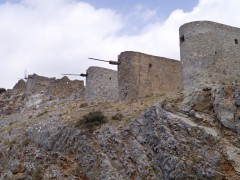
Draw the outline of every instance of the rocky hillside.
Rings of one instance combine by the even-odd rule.
[[[63,99],[56,99],[40,94],[17,93],[13,91],[8,91],[0,94],[0,179],[83,179],[114,179],[118,180],[137,179],[223,179],[240,179],[240,86],[232,85],[221,85],[214,87],[206,87],[193,91],[188,97],[177,96],[167,97],[163,95],[145,98],[129,102],[88,102],[78,99],[71,98]],[[91,128],[75,126],[83,116],[94,111],[101,111],[107,116],[108,122]]]

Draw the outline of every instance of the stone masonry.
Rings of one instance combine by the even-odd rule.
[[[119,91],[120,100],[128,100],[141,98],[150,95],[154,95],[164,93],[168,93],[166,94],[172,93],[181,92],[182,88],[182,69],[181,64],[179,61],[171,59],[149,55],[138,52],[126,51],[128,52],[122,52],[119,57],[118,75]]]
[[[20,80],[19,80],[17,84],[13,87],[13,90],[19,93],[27,92],[26,91],[26,82],[22,79]]]
[[[72,96],[76,96],[79,98],[84,98],[85,89],[83,80],[76,80],[72,81],[66,77],[64,77],[60,79],[50,78],[42,76],[36,75],[38,74],[32,74],[34,75],[29,75],[27,81],[21,80],[15,85],[13,89],[15,92],[22,93],[26,92],[29,94],[39,94],[39,93],[47,95],[56,97],[57,98],[67,98]]]
[[[36,75],[38,74],[32,74],[34,75],[29,75],[27,80],[26,87],[28,89],[26,89],[28,93],[34,93],[32,94],[47,92],[48,88],[49,88],[50,84],[56,80],[55,78],[50,78],[42,76]]]
[[[184,93],[187,94],[191,93],[194,88],[201,88],[205,86],[217,84],[222,84],[231,83],[239,80],[240,74],[240,29],[233,27],[213,22],[205,21],[197,21],[185,24],[180,27],[180,45],[181,59],[183,67],[183,73]]]
[[[65,76],[64,77],[60,79],[56,79],[56,80],[52,82],[48,89],[48,94],[59,98],[65,98],[73,96],[80,98],[84,98],[85,89],[84,84],[85,83],[81,80],[75,80],[71,81],[70,79]]]
[[[86,94],[85,99],[88,100],[104,100],[111,101],[118,100],[119,96],[118,91],[118,72],[114,70],[98,67],[92,66],[94,67],[89,67],[87,71],[86,86]]]

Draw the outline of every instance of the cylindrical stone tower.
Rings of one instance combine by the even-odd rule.
[[[100,67],[91,66],[93,67],[89,67],[87,71],[86,86],[86,96],[85,94],[87,100],[104,100],[109,101],[118,100],[119,95],[118,92],[118,83],[117,76],[118,78],[117,71]]]
[[[185,24],[180,27],[180,48],[181,60],[183,67],[183,73],[184,93],[187,94],[191,92],[195,88],[201,88],[206,85],[221,84],[232,82],[239,80],[240,74],[240,29],[233,27],[213,22],[205,21],[198,21]]]

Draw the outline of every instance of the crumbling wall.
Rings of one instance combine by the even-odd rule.
[[[118,83],[117,76],[118,78],[117,71],[100,67],[96,67],[92,66],[94,67],[89,67],[87,71],[86,84],[86,100],[99,100],[97,99],[105,100],[109,101],[118,100],[119,95],[118,94]]]
[[[32,74],[34,75],[29,75],[28,78],[26,86],[27,86],[27,92],[30,93],[34,94],[39,93],[45,93],[47,92],[50,85],[50,83],[54,82],[55,80],[55,78],[49,78],[42,76],[36,75],[38,74]]]
[[[66,77],[60,78],[62,79],[49,78],[41,76],[36,75],[38,74],[32,74],[34,75],[29,75],[28,78],[26,85],[26,90],[28,93],[35,94],[40,93],[58,98],[65,98],[73,96],[79,98],[84,98],[84,94],[85,90],[84,83],[83,81],[77,80],[72,81]]]
[[[136,99],[150,95],[165,93],[166,94],[180,92],[182,89],[182,71],[181,62],[171,59],[149,55],[137,52],[126,51],[128,52],[123,52],[119,55],[118,76],[119,92],[120,100],[127,100]]]
[[[48,94],[51,95],[55,96],[59,98],[64,98],[68,97],[75,96],[79,98],[84,98],[84,90],[85,92],[84,82],[81,80],[75,80],[71,81],[70,79],[65,76],[63,78],[59,79],[56,80],[51,83],[49,87]]]
[[[22,79],[18,81],[13,88],[13,90],[19,92],[19,93],[24,92],[26,92],[26,87],[27,89],[26,82]]]
[[[207,85],[222,84],[232,82],[239,81],[240,73],[240,29],[233,27],[213,22],[205,21],[197,21],[182,25],[180,28],[180,45],[181,59],[183,67],[183,73],[184,93],[186,94],[191,93],[193,89],[198,87],[201,88]]]

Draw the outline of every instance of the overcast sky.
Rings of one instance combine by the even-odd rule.
[[[8,88],[12,88],[19,79],[24,77],[24,72],[26,69],[29,75],[35,73],[44,76],[62,78],[61,73],[84,73],[89,66],[100,66],[108,68],[116,68],[115,66],[88,60],[87,57],[92,57],[110,60],[117,60],[117,56],[123,51],[131,50],[164,57],[179,59],[179,43],[178,30],[181,25],[187,22],[198,20],[210,20],[238,27],[240,27],[240,0],[130,0],[41,0],[0,0],[0,87]]]

